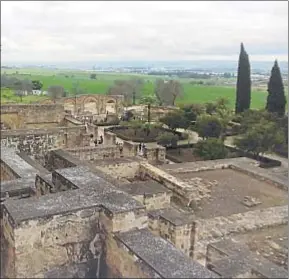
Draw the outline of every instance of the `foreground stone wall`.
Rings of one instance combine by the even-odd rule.
[[[13,222],[10,216],[8,211],[1,204],[1,277],[6,275],[9,278],[14,278],[15,274],[15,240],[13,226]]]
[[[194,250],[193,259],[200,261],[204,261],[206,254],[207,245],[210,243],[216,242],[231,236],[233,234],[241,234],[250,231],[252,231],[268,227],[273,226],[283,225],[288,223],[288,206],[277,206],[270,208],[246,212],[244,213],[234,214],[230,216],[226,217],[222,217],[224,216],[208,219],[200,219],[195,221],[195,234],[194,245],[193,252]]]
[[[65,114],[63,105],[59,104],[50,104],[46,105],[40,104],[11,104],[7,105],[1,105],[1,122],[7,123],[11,129],[28,128],[44,127],[48,127],[55,126],[61,122]]]
[[[80,161],[76,158],[68,160],[72,156],[61,150],[50,152],[55,155],[53,168],[67,166],[51,173],[36,173],[36,189],[38,196],[30,197],[25,200],[13,199],[7,199],[1,206],[1,226],[5,228],[4,237],[6,276],[12,278],[101,278],[109,277],[168,278],[175,276],[181,278],[211,278],[216,276],[198,263],[192,261],[170,243],[148,231],[148,218],[145,206],[135,200],[129,195],[118,189],[111,183],[95,173],[87,166],[76,166]],[[176,237],[176,245],[182,245],[181,239]],[[156,195],[151,197],[157,199],[161,197]],[[49,190],[54,187],[57,193]],[[15,158],[11,155],[13,163]],[[166,201],[168,197],[162,197]],[[21,168],[23,172],[27,169]],[[177,235],[186,233],[182,232]]]
[[[41,276],[48,270],[65,265],[80,264],[90,259],[87,267],[91,269],[98,265],[99,259],[101,252],[100,231],[98,227],[99,211],[97,208],[87,210],[80,210],[76,212],[65,215],[57,215],[47,219],[37,220],[32,220],[21,224],[14,230],[15,240],[15,248],[17,252],[15,260],[15,276],[18,278],[36,277]]]
[[[122,243],[112,236],[108,236],[105,242],[106,251],[106,255],[107,271],[106,278],[162,278],[158,274],[154,274],[154,277],[150,277],[150,274],[144,271],[141,265],[140,259]],[[153,272],[150,267],[147,267],[147,270]]]

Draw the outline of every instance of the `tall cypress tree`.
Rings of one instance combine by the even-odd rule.
[[[235,113],[240,113],[250,108],[251,96],[251,85],[250,70],[250,66],[248,54],[245,51],[243,43],[241,43],[241,49],[239,57],[238,69],[237,84],[236,96]]]
[[[266,109],[268,112],[277,113],[280,117],[284,116],[285,112],[286,100],[282,78],[279,66],[277,60],[275,60],[274,65],[271,71],[271,75],[268,84],[268,90],[267,88],[268,93],[267,100]]]

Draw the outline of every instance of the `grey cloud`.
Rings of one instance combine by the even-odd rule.
[[[256,1],[248,2],[183,2],[179,1],[171,2],[102,2],[98,1],[86,2],[20,2],[1,2],[1,31],[2,49],[1,58],[5,61],[24,61],[28,59],[32,61],[42,60],[51,61],[68,61],[72,59],[92,59],[96,57],[104,60],[121,59],[136,59],[140,60],[161,59],[192,59],[201,57],[238,56],[240,43],[242,40],[251,57],[263,55],[270,57],[276,55],[287,59],[288,47],[288,3],[275,1],[267,2]]]

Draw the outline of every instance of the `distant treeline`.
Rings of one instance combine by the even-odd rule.
[[[208,74],[204,73],[186,72],[187,71],[182,72],[178,71],[174,72],[168,72],[170,73],[157,71],[151,71],[153,72],[149,72],[148,75],[168,76],[172,77],[175,76],[176,76],[180,78],[184,78],[201,79],[209,79],[214,75],[209,73]],[[224,73],[222,76],[226,78],[234,77],[234,74],[228,73]]]

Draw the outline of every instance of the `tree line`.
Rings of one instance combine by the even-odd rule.
[[[241,48],[239,57],[237,81],[236,94],[235,113],[238,114],[250,109],[251,97],[251,83],[250,66],[249,57],[244,47],[243,43],[241,43]],[[266,103],[265,108],[268,112],[275,113],[280,117],[284,116],[286,109],[286,99],[285,95],[283,82],[280,69],[276,59],[272,68],[271,73],[268,84],[268,94]]]

